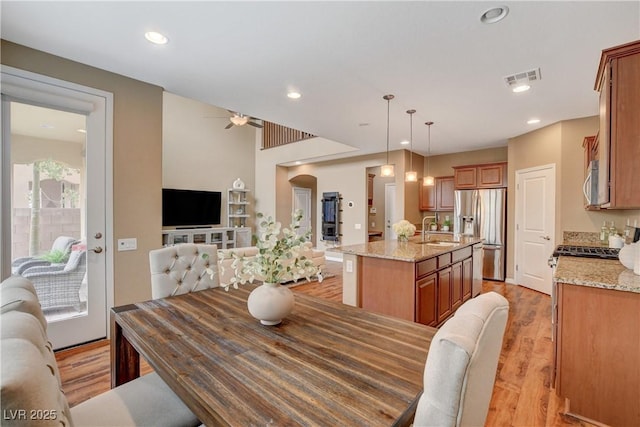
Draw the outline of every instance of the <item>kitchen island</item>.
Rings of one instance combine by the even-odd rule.
[[[640,388],[640,277],[616,260],[609,260],[560,256],[554,275],[554,291],[556,302],[553,308],[555,317],[554,368],[556,393],[566,399],[566,412],[583,419],[609,425],[640,426],[639,392]]]
[[[343,302],[378,313],[385,314],[433,326],[441,325],[462,303],[479,292],[479,286],[474,286],[474,278],[482,282],[481,239],[463,236],[454,241],[451,236],[437,236],[423,242],[420,236],[415,236],[404,242],[393,240],[376,241],[363,244],[338,247],[330,250],[343,252]],[[476,255],[476,264],[474,269],[474,255]],[[474,252],[474,244],[477,248]]]

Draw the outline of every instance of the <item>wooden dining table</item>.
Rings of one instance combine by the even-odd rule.
[[[430,342],[437,329],[423,325],[366,311],[362,309],[306,295],[295,293],[295,309],[278,326],[264,326],[247,312],[246,299],[254,284],[227,292],[219,288],[113,308],[111,312],[111,361],[112,387],[138,377],[141,355],[205,425],[272,426],[302,425],[307,426],[386,426],[410,424],[423,386],[423,373]]]

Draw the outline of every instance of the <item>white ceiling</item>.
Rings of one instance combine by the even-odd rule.
[[[640,1],[436,2],[431,1],[275,2],[122,2],[1,1],[1,38],[153,84],[177,94],[308,132],[360,149],[350,155],[385,151],[387,103],[381,97],[391,92],[390,149],[397,149],[401,140],[410,138],[408,109],[414,109],[414,150],[426,153],[427,121],[432,120],[432,155],[506,145],[507,139],[562,120],[598,115],[598,99],[593,87],[601,49],[640,39]],[[505,76],[540,67],[542,78],[527,93],[513,94],[504,81]],[[478,19],[490,7],[507,4],[511,13],[502,21],[488,26]],[[151,45],[142,35],[149,30],[161,31],[171,40],[164,46]],[[286,97],[287,89],[299,89],[303,98],[294,101]],[[525,124],[532,116],[542,119],[538,126]]]

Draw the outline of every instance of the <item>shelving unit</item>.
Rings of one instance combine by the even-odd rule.
[[[235,188],[227,190],[227,226],[235,230],[235,247],[247,247],[252,245],[252,230],[248,225],[248,221],[250,217],[250,213],[251,203],[249,197],[250,190],[246,189],[236,189]]]
[[[249,211],[251,203],[250,203],[248,195],[251,190],[245,189],[228,189],[227,196],[227,219],[228,217],[227,226],[230,227],[247,227],[247,221],[250,216]]]
[[[185,243],[210,244],[216,244],[219,249],[226,249],[236,247],[236,229],[229,227],[218,227],[214,228],[194,228],[188,229],[162,230],[162,242],[163,246],[168,246],[176,244]]]

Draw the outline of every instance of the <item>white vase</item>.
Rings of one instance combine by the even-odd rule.
[[[294,307],[294,295],[290,289],[277,283],[264,283],[253,290],[248,297],[247,304],[249,313],[264,325],[276,325],[281,323],[283,318],[290,314]]]
[[[622,247],[619,252],[618,256],[620,261],[626,269],[634,269],[635,258],[636,254],[635,255],[637,244],[627,244]]]

